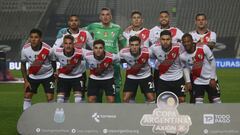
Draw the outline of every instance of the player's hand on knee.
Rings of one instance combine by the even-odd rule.
[[[214,88],[215,89],[217,85],[216,81],[214,80],[216,79],[211,79],[209,83],[210,87]]]
[[[26,91],[28,88],[31,89],[31,86],[29,82],[27,81],[25,81],[24,84],[24,90]]]
[[[191,82],[186,82],[185,85],[185,90],[188,91],[192,91],[192,86]]]

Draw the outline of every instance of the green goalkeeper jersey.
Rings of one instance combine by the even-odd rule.
[[[126,46],[126,40],[123,35],[123,32],[120,26],[116,24],[112,23],[110,23],[109,27],[105,27],[101,22],[96,22],[98,23],[93,23],[87,26],[86,28],[92,35],[94,39],[94,40],[101,39],[105,42],[105,50],[112,53],[116,53],[115,54],[119,52],[119,47],[123,48],[124,47]]]

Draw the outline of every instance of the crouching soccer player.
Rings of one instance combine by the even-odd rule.
[[[139,85],[140,87],[142,92],[145,96],[148,103],[155,103],[154,99],[155,99],[154,93],[155,93],[153,85],[153,80],[151,74],[151,70],[150,66],[148,62],[150,55],[149,51],[147,47],[140,47],[141,45],[141,40],[140,38],[136,36],[132,36],[129,40],[129,47],[124,48],[120,51],[120,55],[121,63],[123,63],[123,67],[127,69],[126,74],[126,79],[124,87],[123,96],[123,102],[128,103],[131,98],[138,88]]]
[[[57,93],[58,91],[57,97],[57,101],[58,103],[62,103],[64,102],[64,98],[67,94],[71,92],[72,88],[74,92],[75,103],[79,103],[82,102],[82,93],[81,93],[83,89],[83,79],[82,75],[85,71],[85,61],[83,61],[83,56],[82,49],[77,49],[74,45],[74,37],[70,35],[65,35],[63,41],[63,48],[59,48],[55,49],[54,53],[56,58],[60,63],[60,67],[57,74],[58,74]]]
[[[205,90],[214,103],[221,103],[219,86],[217,81],[216,70],[216,66],[215,59],[212,52],[209,47],[205,44],[201,44],[197,45],[197,44],[193,42],[193,37],[189,34],[185,34],[182,38],[183,45],[185,49],[187,51],[180,55],[181,63],[183,67],[186,85],[186,89],[190,91],[192,90],[193,91],[193,95],[195,99],[195,103],[203,103],[204,96]],[[190,77],[190,71],[191,73],[192,78],[191,80]],[[191,82],[192,79],[192,83]]]
[[[48,102],[52,102],[54,98],[54,79],[53,75],[54,71],[56,68],[56,64],[51,47],[42,41],[42,33],[40,30],[36,29],[32,29],[30,32],[29,39],[29,43],[25,44],[22,49],[21,56],[21,68],[22,74],[24,81],[24,87],[25,91],[24,96],[23,110],[25,110],[31,106],[31,100],[33,96],[34,93],[35,95],[40,84],[42,84],[44,88]],[[27,71],[26,65],[26,62],[29,62],[30,66]]]
[[[112,103],[115,101],[115,87],[113,75],[114,74],[114,70],[113,65],[117,62],[119,62],[119,58],[117,55],[106,52],[104,48],[105,44],[103,40],[99,39],[100,40],[95,40],[93,44],[93,51],[86,51],[84,54],[87,63],[88,63],[90,70],[90,74],[88,82],[88,102],[93,103],[97,101],[97,97],[101,91],[102,90],[104,90],[107,98],[107,102]]]

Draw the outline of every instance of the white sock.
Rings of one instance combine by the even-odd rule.
[[[75,99],[75,103],[81,103],[82,102],[82,98],[81,94],[74,94]]]
[[[57,103],[64,103],[64,95],[57,95]]]
[[[30,107],[31,107],[31,99],[25,98],[24,97],[23,110],[25,110]]]
[[[203,98],[195,98],[195,103],[198,104],[203,104]]]
[[[213,99],[213,103],[219,103],[217,104],[222,103],[220,98],[218,97]]]

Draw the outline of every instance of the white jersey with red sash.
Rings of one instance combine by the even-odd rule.
[[[180,42],[182,37],[184,33],[179,29],[175,27],[171,27],[167,29],[161,29],[161,27],[160,26],[156,26],[154,27],[150,30],[150,34],[149,37],[151,43],[153,44],[157,44],[159,41],[160,37],[160,33],[164,30],[169,30],[171,32],[172,38],[172,43],[175,43]]]
[[[62,48],[57,48],[54,52],[56,58],[59,62],[60,64],[60,68],[58,70],[58,76],[61,78],[76,78],[81,77],[83,72],[85,72],[86,68],[85,65],[85,61],[83,59],[83,54],[82,49],[77,49],[76,47],[73,55],[69,57],[64,54],[64,49]]]
[[[86,50],[84,54],[86,61],[88,64],[90,71],[90,78],[96,80],[104,80],[113,78],[114,71],[113,66],[114,63],[119,62],[119,58],[116,54],[108,53],[110,52],[105,52],[105,57],[101,60],[97,60],[94,56],[93,51],[90,51]]]
[[[185,68],[189,68],[191,73],[194,84],[201,85],[208,85],[211,78],[212,72],[215,72],[215,70],[213,70],[209,62],[215,60],[212,52],[207,45],[197,45],[194,53],[190,54],[186,52],[180,55],[181,63],[184,69]]]
[[[208,44],[208,42],[212,42],[216,43],[216,33],[212,31],[208,30],[206,33],[202,34],[198,33],[195,29],[195,31],[191,31],[190,34],[192,35],[193,39],[193,40],[195,43],[199,43]]]
[[[52,50],[50,46],[43,42],[42,41],[42,46],[40,50],[38,51],[34,51],[32,48],[30,43],[24,45],[22,49],[21,56],[21,61],[24,62],[29,62],[30,65],[28,69],[28,74],[30,78],[35,79],[44,79],[49,77],[53,75],[53,69],[51,63],[51,61],[55,61]]]
[[[138,36],[141,40],[141,45],[147,47],[149,47],[149,36],[150,32],[147,28],[143,28],[137,31],[134,31],[131,27],[124,30],[126,31],[123,32],[123,36],[127,39],[127,44],[129,44],[129,41],[130,37],[134,36]]]
[[[151,52],[151,56],[155,57],[157,59],[156,61],[155,68],[159,70],[159,78],[166,81],[174,81],[178,80],[183,77],[183,73],[180,61],[179,56],[182,52],[180,45],[177,43],[173,44],[172,43],[172,47],[170,51],[168,52],[163,51],[162,46],[159,44],[155,44],[150,47]]]
[[[123,59],[127,64],[127,69],[126,74],[127,72],[127,78],[134,79],[143,79],[149,77],[151,74],[151,69],[148,63],[149,58],[150,56],[149,49],[146,47],[141,48],[141,54],[137,57],[135,57],[131,54],[130,49],[129,47],[122,49],[119,54],[120,54],[120,59]]]
[[[74,40],[75,46],[75,47],[79,49],[82,48],[86,48],[86,44],[91,47],[93,42],[93,41],[92,37],[88,31],[81,29],[78,30],[80,31],[76,34],[71,33],[69,29],[68,28],[64,28],[60,30],[59,31],[57,36],[57,40],[55,42],[53,47],[56,48],[63,47],[63,39],[65,35],[72,35],[74,37],[75,41]]]

